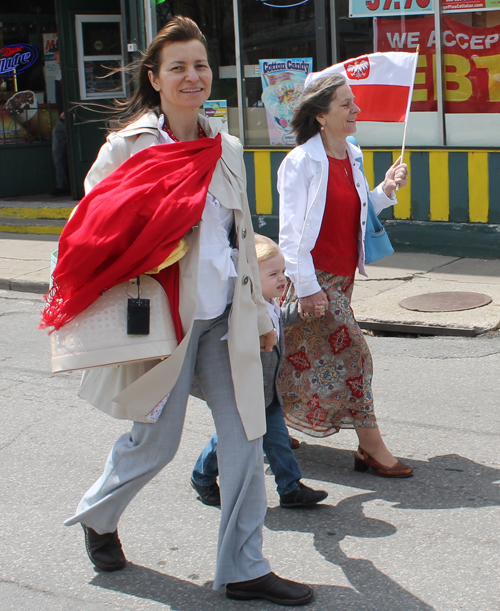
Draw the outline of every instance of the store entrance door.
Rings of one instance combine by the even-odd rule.
[[[59,41],[67,136],[71,186],[74,199],[79,199],[84,196],[83,183],[86,175],[106,137],[106,121],[109,113],[98,112],[95,105],[107,105],[113,98],[125,96],[125,87],[123,75],[103,78],[110,70],[124,65],[127,51],[123,49],[123,41],[120,8],[120,0],[56,0],[56,11],[59,30]]]

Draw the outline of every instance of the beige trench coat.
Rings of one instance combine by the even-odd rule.
[[[253,440],[263,435],[266,431],[262,372],[259,336],[271,331],[273,327],[262,295],[251,219],[246,196],[245,169],[240,141],[222,132],[222,156],[217,164],[208,190],[226,208],[233,209],[239,254],[237,266],[238,275],[230,317],[228,340],[229,355],[237,405],[248,439]],[[185,337],[173,354],[165,360],[88,370],[84,373],[80,394],[94,405],[117,418],[148,422],[146,416],[173,388],[180,372],[191,333],[196,308],[200,230],[199,226],[192,229],[185,237],[191,249],[180,261],[180,311]],[[157,129],[158,119],[155,113],[150,113],[119,132],[109,135],[85,181],[86,192],[132,155],[149,146],[157,144]],[[199,119],[206,134],[213,137],[218,133],[215,125],[201,115]]]

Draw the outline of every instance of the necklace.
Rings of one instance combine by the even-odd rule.
[[[353,182],[349,173],[346,167],[345,161],[346,160],[342,159],[342,164],[345,174],[346,177],[351,184],[353,184]],[[348,156],[346,159],[348,160]],[[349,161],[348,162],[349,164]]]
[[[178,138],[174,135],[169,126],[165,123],[163,125],[163,131],[165,131],[170,138],[175,142],[180,142]],[[204,132],[201,126],[199,124],[197,125],[198,129],[198,138],[202,138],[206,137]]]

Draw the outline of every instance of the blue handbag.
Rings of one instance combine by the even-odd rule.
[[[369,264],[381,259],[393,253],[394,250],[384,227],[378,217],[374,209],[370,199],[369,191],[367,191],[367,206],[368,204],[366,226],[365,241],[364,245],[365,249],[365,263]],[[355,159],[360,165],[361,172],[364,174],[363,162],[361,157]],[[359,145],[354,137],[350,136],[346,140],[357,146]]]

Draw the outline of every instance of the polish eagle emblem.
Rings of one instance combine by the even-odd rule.
[[[370,70],[370,63],[368,57],[362,57],[354,60],[351,60],[344,63],[344,67],[346,71],[347,75],[350,79],[357,80],[365,79],[369,76]]]

